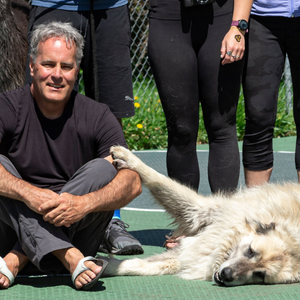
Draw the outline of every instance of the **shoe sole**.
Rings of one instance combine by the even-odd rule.
[[[132,247],[134,246],[127,246],[121,249],[111,249],[111,253],[117,255],[134,255],[143,254],[144,252],[143,248],[138,246]]]

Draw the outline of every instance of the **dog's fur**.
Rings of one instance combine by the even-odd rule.
[[[178,227],[177,234],[185,235],[178,247],[160,254],[144,259],[119,260],[112,258],[107,258],[109,264],[105,272],[106,276],[125,275],[154,275],[175,274],[185,279],[214,280],[215,284],[228,286],[261,283],[267,284],[300,282],[300,185],[289,183],[282,185],[267,184],[257,188],[246,189],[230,196],[220,194],[205,197],[159,173],[147,166],[130,151],[122,147],[117,146],[111,148],[111,153],[114,159],[114,164],[118,169],[127,168],[134,170],[140,175],[143,185],[149,189],[154,197],[174,219]]]
[[[12,90],[24,85],[27,49],[27,30],[30,5],[24,0],[0,0],[0,51],[1,55],[0,60],[0,93],[7,91]]]

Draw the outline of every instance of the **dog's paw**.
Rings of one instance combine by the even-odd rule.
[[[128,162],[128,158],[131,154],[131,152],[127,149],[121,146],[112,146],[110,149],[110,153],[113,159],[113,164],[118,168],[116,169],[129,168]]]

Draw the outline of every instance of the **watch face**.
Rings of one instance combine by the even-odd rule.
[[[240,20],[239,23],[238,27],[242,30],[247,30],[248,29],[248,25],[247,21],[243,20]]]

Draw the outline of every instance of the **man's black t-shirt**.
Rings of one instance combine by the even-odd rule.
[[[39,109],[30,91],[30,84],[26,86],[0,95],[0,152],[11,160],[23,179],[38,187],[45,188],[58,192],[78,169],[87,162],[98,157],[103,158],[109,155],[110,147],[117,144],[127,147],[122,129],[117,120],[106,105],[99,103],[80,94],[73,92],[71,97],[61,117],[53,120],[45,118]]]

